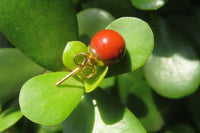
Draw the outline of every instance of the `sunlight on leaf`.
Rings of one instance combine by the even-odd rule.
[[[29,119],[37,123],[48,125],[56,124],[62,121],[67,118],[67,117],[79,103],[84,92],[84,90],[83,83],[77,80],[72,77],[67,80],[57,87],[56,84],[59,81],[69,73],[65,72],[58,72],[56,73],[49,73],[37,76],[27,81],[22,88],[20,94],[19,100],[22,113]]]

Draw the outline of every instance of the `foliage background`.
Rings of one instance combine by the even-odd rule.
[[[70,0],[64,0],[60,2],[44,0],[45,1],[0,0],[0,77],[0,131],[9,132],[36,132],[40,133],[67,132],[91,132],[94,124],[91,115],[94,111],[91,107],[91,99],[96,98],[99,103],[99,110],[117,113],[121,111],[128,112],[128,117],[123,119],[124,121],[110,129],[101,130],[102,128],[95,128],[97,132],[105,132],[109,130],[111,132],[124,131],[119,129],[125,123],[127,129],[131,127],[130,131],[141,132],[145,132],[141,126],[137,122],[137,118],[147,132],[158,133],[196,133],[200,132],[200,94],[199,90],[200,76],[200,62],[199,58],[200,48],[200,5],[198,1],[192,0],[103,0],[73,0],[73,4]],[[135,71],[105,78],[99,86],[105,91],[97,89],[83,100],[79,104],[72,113],[66,120],[59,124],[50,126],[37,124],[24,117],[19,109],[18,100],[21,87],[28,79],[45,72],[61,70],[65,69],[60,58],[63,50],[66,44],[69,40],[80,40],[89,45],[90,38],[98,31],[103,29],[113,21],[118,18],[127,16],[139,18],[147,22],[150,26],[154,35],[154,50],[148,61],[141,67]],[[115,115],[106,124],[111,125],[120,119],[120,114],[117,118]],[[126,69],[125,65],[120,66],[107,74],[112,75],[120,69]],[[139,125],[139,130],[134,129],[135,125],[128,121],[129,117]],[[99,117],[97,113],[96,118],[100,118],[106,121],[111,116]],[[101,11],[106,12],[106,16],[102,17],[97,15]],[[109,99],[111,94],[114,99]],[[89,11],[92,7],[93,11]],[[58,108],[54,110],[60,111]],[[136,119],[132,114],[136,115]],[[111,102],[116,100],[118,102]]]

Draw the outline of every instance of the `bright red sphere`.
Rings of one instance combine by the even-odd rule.
[[[103,65],[107,65],[115,63],[119,61],[123,55],[125,50],[125,42],[122,36],[117,32],[116,31],[107,29],[108,30],[103,30],[95,34],[91,41],[90,45],[94,51],[95,51],[98,56],[98,58],[105,64]]]

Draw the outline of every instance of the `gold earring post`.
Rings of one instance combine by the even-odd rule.
[[[59,85],[70,77],[82,69],[82,66],[80,66],[75,69],[65,77],[63,79],[56,83],[56,87],[57,86]]]

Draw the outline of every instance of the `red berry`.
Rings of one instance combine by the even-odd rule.
[[[124,54],[125,48],[125,43],[123,37],[117,32],[113,30],[103,30],[95,34],[91,41],[89,48],[89,53],[91,53],[91,54],[98,65],[102,66],[105,65],[109,65],[117,62],[121,59]]]

